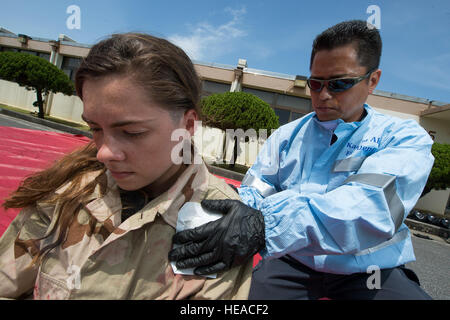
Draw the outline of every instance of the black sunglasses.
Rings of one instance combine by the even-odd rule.
[[[366,74],[362,76],[358,77],[348,78],[340,78],[325,80],[310,78],[307,79],[308,86],[312,91],[319,92],[323,89],[326,82],[328,91],[333,92],[342,92],[347,90],[351,88],[358,83],[364,79],[370,76],[371,73],[376,70],[371,70]]]

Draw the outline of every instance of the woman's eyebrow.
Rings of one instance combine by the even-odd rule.
[[[143,120],[129,120],[119,121],[112,124],[111,125],[110,127],[118,127],[136,124],[140,124],[156,120],[157,119],[145,119]],[[89,124],[98,125],[97,123],[88,119],[83,115],[81,115],[81,117],[85,122]]]
[[[89,124],[89,123],[92,124],[96,124],[96,123],[88,119],[82,114],[81,116],[82,120]]]

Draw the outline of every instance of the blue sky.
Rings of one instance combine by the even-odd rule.
[[[309,75],[309,60],[312,42],[315,36],[326,28],[344,20],[355,19],[369,20],[373,18],[374,11],[367,12],[368,6],[375,5],[380,9],[380,30],[383,42],[383,50],[381,62],[382,77],[377,89],[432,100],[450,103],[450,0],[419,1],[415,0],[376,1],[354,0],[323,0],[319,1],[289,0],[271,1],[264,0],[242,1],[202,0],[181,1],[175,0],[43,0],[2,1],[0,15],[0,26],[14,32],[36,37],[56,39],[61,32],[82,43],[92,44],[112,33],[132,31],[140,31],[166,38],[180,45],[195,60],[225,64],[236,66],[239,58],[247,59],[248,67],[293,75]],[[77,5],[80,9],[80,29],[69,29],[66,23],[72,14],[66,12],[69,5]]]

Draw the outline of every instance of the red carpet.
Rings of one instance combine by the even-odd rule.
[[[79,136],[63,133],[59,133],[0,126],[0,205],[2,204],[7,196],[18,187],[21,181],[27,176],[37,171],[48,167],[51,163],[77,147],[87,143],[90,139],[83,136]],[[15,209],[10,209],[6,211],[0,206],[0,234],[1,236],[11,221],[15,218],[19,211]]]

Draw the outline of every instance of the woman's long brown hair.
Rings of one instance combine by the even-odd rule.
[[[53,243],[41,249],[39,253],[34,257],[32,263],[39,261],[44,254],[64,241],[67,229],[74,215],[81,207],[84,203],[84,199],[94,191],[95,188],[99,183],[101,192],[106,192],[106,182],[104,178],[104,174],[106,170],[103,164],[96,159],[97,149],[92,141],[86,145],[66,155],[57,161],[50,167],[26,178],[20,185],[17,190],[10,195],[5,201],[3,205],[4,209],[15,208],[23,208],[36,205],[36,202],[40,201],[44,203],[55,205],[59,202],[59,210],[55,213],[57,221],[52,230],[49,230],[47,236],[49,236],[59,229],[57,240]],[[96,178],[89,182],[81,188],[81,181],[86,173],[98,171]],[[71,182],[61,194],[55,194],[56,190],[69,182]]]
[[[134,33],[115,34],[93,46],[88,55],[81,63],[75,78],[75,85],[78,96],[83,99],[82,91],[84,81],[110,75],[121,75],[131,77],[137,85],[144,89],[152,100],[169,109],[169,111],[195,109],[200,116],[200,105],[201,83],[191,61],[183,50],[166,40],[145,34]],[[102,193],[106,192],[105,166],[96,159],[97,149],[92,141],[85,146],[74,151],[56,162],[49,168],[25,179],[16,191],[11,194],[3,204],[4,208],[23,208],[36,205],[37,201],[54,204],[57,222],[52,230],[47,231],[46,238],[58,231],[57,241],[41,249],[33,259],[32,263],[40,262],[45,253],[62,243],[67,235],[67,230],[74,216],[84,204],[87,198],[94,190],[96,186],[100,185]],[[80,183],[86,173],[99,171],[99,176],[82,187]],[[72,183],[60,194],[55,194],[56,190],[68,182]]]

